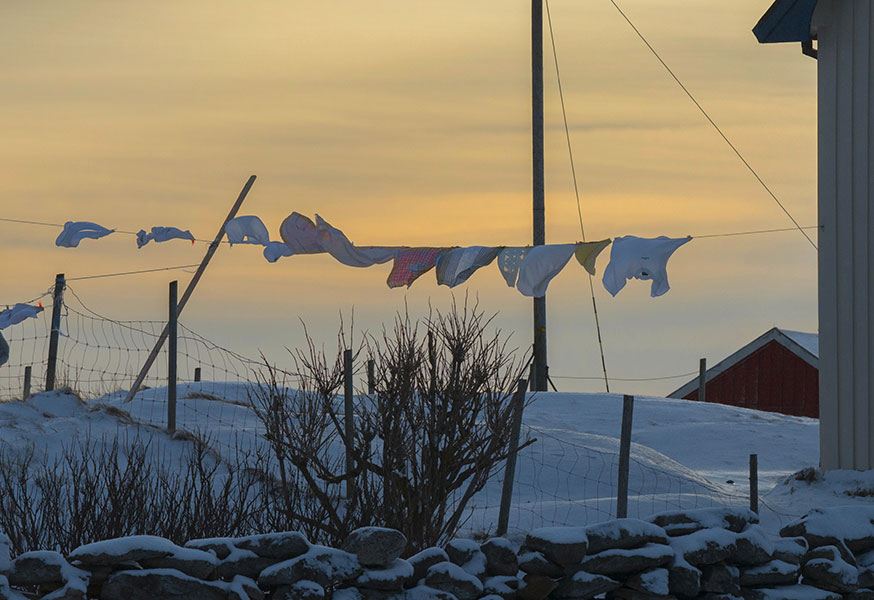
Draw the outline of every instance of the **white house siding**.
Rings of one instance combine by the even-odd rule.
[[[871,203],[874,186],[874,166],[872,162],[872,101],[874,97],[874,29],[872,0],[820,0],[814,16],[813,27],[818,39],[819,166],[818,205],[821,228],[819,236],[819,290],[821,466],[825,469],[869,469],[874,468],[874,335],[874,256],[874,210]]]

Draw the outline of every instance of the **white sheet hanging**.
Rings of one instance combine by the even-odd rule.
[[[275,241],[270,241],[264,248],[263,255],[268,262],[273,263],[277,262],[279,258],[291,256],[293,254],[291,249],[283,242]]]
[[[36,306],[24,303],[17,303],[12,307],[0,312],[0,330],[4,329],[10,326],[18,324],[28,318],[34,318],[43,310],[43,306]]]
[[[399,248],[375,247],[370,246],[364,247],[357,247],[348,239],[342,231],[332,226],[317,214],[316,219],[316,228],[320,247],[339,262],[345,265],[355,267],[369,267],[375,264],[382,264],[395,258],[399,252]]]
[[[665,236],[654,238],[641,238],[633,236],[625,236],[614,239],[609,262],[602,279],[605,288],[613,297],[624,287],[628,279],[652,280],[651,297],[657,297],[664,294],[670,289],[666,269],[667,262],[676,249],[691,240],[691,236],[684,238],[669,238]]]
[[[282,223],[280,227],[280,235],[283,241],[290,250],[292,254],[311,254],[324,253],[325,251],[321,246],[315,224],[307,217],[296,212],[292,212]]]
[[[266,246],[270,241],[268,230],[259,217],[252,215],[247,215],[234,218],[227,223],[225,227],[225,231],[228,241],[231,245],[236,244],[254,244]]]
[[[80,242],[84,239],[98,239],[115,232],[92,222],[79,222],[67,221],[64,226],[62,231],[56,239],[56,246],[63,247],[77,247]]]
[[[558,275],[574,254],[578,244],[551,244],[534,246],[526,255],[520,266],[518,280],[516,286],[520,293],[529,297],[543,297],[551,280]]]

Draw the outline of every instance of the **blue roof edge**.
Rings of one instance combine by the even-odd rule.
[[[753,29],[754,34],[760,43],[803,42],[811,40],[811,22],[818,0],[776,0],[761,18]]]

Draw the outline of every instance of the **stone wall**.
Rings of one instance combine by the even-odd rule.
[[[135,536],[83,545],[65,556],[53,551],[28,552],[10,560],[7,539],[0,533],[0,600],[83,600],[90,597],[105,600],[188,599],[193,600],[316,600],[327,598],[338,600],[472,600],[669,599],[803,599],[874,598],[874,506],[815,510],[784,528],[778,537],[764,533],[754,512],[735,509],[708,509],[662,513],[647,520],[620,519],[585,527],[544,528],[530,532],[519,545],[500,537],[480,542],[457,538],[442,548],[430,548],[403,559],[407,542],[399,531],[370,527],[355,531],[339,549],[313,545],[296,531],[243,537],[191,540],[182,547],[155,536]]]

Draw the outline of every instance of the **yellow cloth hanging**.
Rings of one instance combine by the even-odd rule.
[[[578,244],[574,254],[577,260],[590,275],[595,275],[595,263],[598,256],[611,242],[610,238],[604,240],[593,242],[582,242]]]

